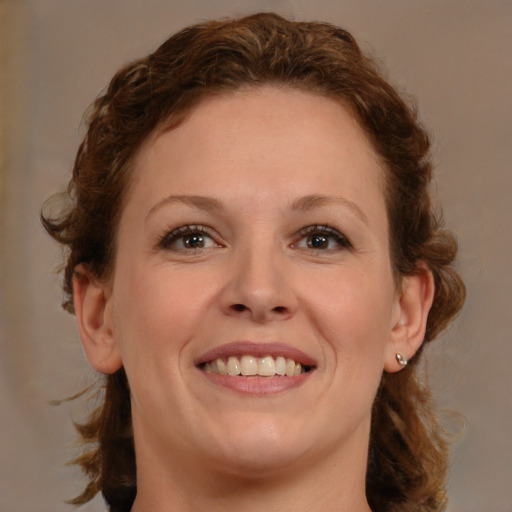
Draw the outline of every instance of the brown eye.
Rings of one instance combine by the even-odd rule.
[[[353,248],[351,244],[347,238],[342,233],[335,229],[325,225],[315,225],[304,228],[300,232],[301,238],[292,245],[299,249],[306,249],[316,251],[323,251],[334,252]]]
[[[199,248],[203,248],[205,244],[205,242],[203,234],[199,233],[194,233],[189,235],[183,236],[183,243],[184,247],[189,248],[195,249]]]
[[[172,231],[164,235],[160,241],[159,246],[164,249],[174,251],[190,251],[220,247],[220,246],[206,231],[204,227],[196,225],[194,226],[183,226]]]
[[[307,238],[307,245],[309,248],[316,249],[327,249],[329,245],[329,238],[323,235],[317,234]]]

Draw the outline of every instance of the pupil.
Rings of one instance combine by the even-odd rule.
[[[308,245],[312,248],[325,248],[327,245],[327,240],[325,236],[321,235],[315,235],[311,237],[311,238]]]
[[[185,241],[185,246],[191,248],[198,248],[203,247],[204,243],[203,242],[203,236],[200,234],[192,234],[185,237],[184,243]]]

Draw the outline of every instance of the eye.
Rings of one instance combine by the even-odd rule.
[[[205,226],[195,225],[186,225],[173,230],[163,236],[159,243],[159,247],[169,250],[182,251],[194,251],[216,247],[221,247],[206,230]]]
[[[313,225],[302,229],[299,233],[300,237],[298,241],[292,245],[297,248],[318,251],[333,251],[353,248],[351,244],[347,238],[342,233],[335,229],[325,225]]]

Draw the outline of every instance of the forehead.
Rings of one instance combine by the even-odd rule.
[[[305,222],[346,224],[357,210],[374,249],[387,251],[389,247],[383,166],[354,114],[341,103],[323,96],[290,89],[266,88],[204,98],[174,129],[157,132],[142,147],[134,164],[132,179],[121,215],[118,234],[120,240],[134,240],[136,233],[149,233],[150,226],[164,230],[175,221],[173,216],[184,217],[187,223],[220,222],[238,232],[264,226],[276,234],[290,224]],[[199,214],[194,202],[195,212],[179,210],[170,206],[180,204],[168,199],[177,197],[205,198],[217,208],[199,208],[208,215]],[[296,208],[306,200],[310,201],[307,208]],[[310,198],[329,198],[316,201],[312,208]]]
[[[303,170],[311,177],[319,177],[328,170],[341,176],[350,168],[363,179],[365,174],[377,183],[383,191],[384,166],[351,108],[340,101],[318,94],[286,87],[265,86],[257,89],[249,88],[227,93],[206,96],[182,118],[179,124],[168,121],[172,128],[163,125],[157,128],[140,149],[134,160],[134,181],[144,181],[144,176],[158,168],[175,168],[175,178],[187,176],[191,181],[195,175],[211,180],[226,178],[233,166],[238,167],[238,172],[231,173],[229,179],[241,181],[248,170],[262,177],[267,174],[266,170],[294,166],[297,180]]]

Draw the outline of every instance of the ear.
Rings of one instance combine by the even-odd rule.
[[[401,290],[400,290],[393,319],[390,341],[387,347],[384,369],[388,372],[396,372],[405,367],[398,362],[397,353],[406,361],[413,357],[423,342],[425,334],[428,314],[432,305],[435,288],[432,272],[425,267],[421,267],[417,274],[403,277]]]
[[[110,298],[110,287],[104,284],[83,265],[78,265],[75,269],[73,280],[73,292],[75,313],[81,340],[88,360],[92,367],[103,374],[112,374],[122,366],[121,354],[113,332],[112,309]]]

